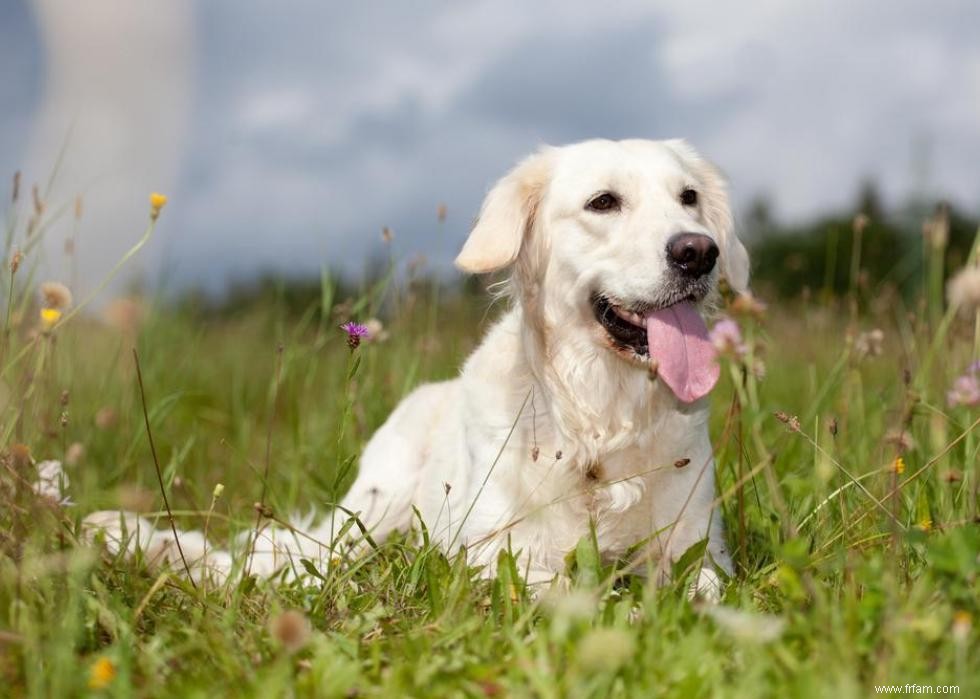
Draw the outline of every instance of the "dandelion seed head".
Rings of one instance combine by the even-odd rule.
[[[40,290],[42,305],[46,308],[63,311],[72,306],[73,300],[73,295],[67,286],[57,281],[46,281],[40,285]]]

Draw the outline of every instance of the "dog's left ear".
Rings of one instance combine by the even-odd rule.
[[[464,271],[477,274],[496,271],[510,265],[517,259],[525,239],[533,225],[538,206],[551,174],[550,154],[548,149],[543,149],[522,161],[494,185],[485,198],[478,218],[455,262],[456,266]]]
[[[666,142],[684,161],[693,164],[700,182],[699,193],[703,216],[710,231],[716,235],[721,248],[720,269],[734,291],[741,294],[748,291],[750,264],[747,250],[735,234],[734,221],[729,202],[727,181],[718,168],[704,158],[685,141],[677,139]]]

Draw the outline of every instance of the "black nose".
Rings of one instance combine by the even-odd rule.
[[[667,244],[667,254],[669,262],[683,274],[688,277],[697,278],[709,273],[713,269],[719,253],[719,249],[712,239],[707,235],[691,233],[681,233],[670,238]]]

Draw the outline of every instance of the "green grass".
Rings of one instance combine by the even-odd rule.
[[[737,569],[722,603],[744,614],[729,622],[686,599],[687,571],[680,566],[674,583],[660,588],[601,563],[588,539],[568,556],[573,593],[530,596],[507,556],[495,581],[483,581],[463,560],[402,538],[385,543],[354,563],[332,567],[306,585],[249,579],[207,591],[79,544],[78,521],[93,509],[128,507],[159,512],[162,502],[144,428],[131,351],[139,350],[152,428],[170,501],[183,528],[202,529],[217,543],[253,526],[269,450],[266,502],[278,516],[333,502],[352,479],[351,460],[404,393],[420,382],[452,376],[487,325],[486,300],[417,286],[388,291],[386,342],[361,346],[355,372],[327,292],[325,316],[316,303],[298,315],[273,302],[203,317],[161,305],[145,307],[142,321],[121,329],[80,316],[52,333],[31,336],[36,311],[15,314],[4,349],[3,467],[0,471],[0,695],[7,696],[536,696],[758,696],[868,697],[876,684],[958,685],[963,697],[980,692],[977,501],[979,436],[976,408],[946,406],[945,391],[976,355],[974,319],[955,318],[938,329],[896,297],[885,303],[774,304],[762,319],[739,318],[766,370],[759,379],[733,362],[713,398],[713,431],[723,512]],[[64,457],[75,442],[85,454],[69,468],[74,504],[62,509],[32,496],[33,461]],[[270,621],[289,608],[303,611],[314,631],[302,649],[289,653],[270,630]],[[885,331],[881,356],[860,357],[850,338],[876,327]],[[109,660],[117,675],[101,690],[88,689],[93,666]],[[354,314],[363,319],[378,296],[369,293]],[[226,486],[209,517],[213,489]],[[903,474],[891,467],[902,448]]]

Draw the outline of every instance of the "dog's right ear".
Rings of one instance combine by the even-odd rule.
[[[485,198],[478,218],[455,262],[456,266],[464,271],[477,274],[496,271],[510,265],[517,259],[526,235],[533,225],[538,206],[551,174],[551,158],[548,150],[542,150],[525,159],[498,181]]]

